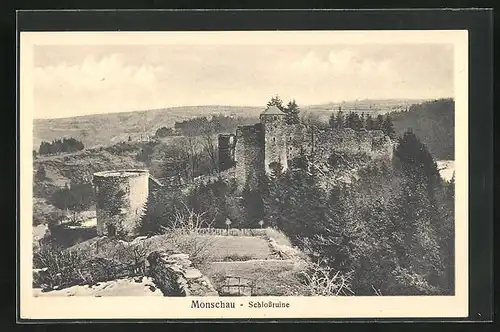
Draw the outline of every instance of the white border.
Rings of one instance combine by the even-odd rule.
[[[334,31],[186,32],[22,32],[20,38],[20,222],[20,318],[27,319],[122,319],[251,318],[379,318],[468,317],[468,65],[468,34],[466,30],[406,31],[389,31]],[[455,273],[456,289],[455,296],[371,297],[272,297],[226,298],[236,302],[236,309],[191,309],[191,301],[196,298],[141,297],[103,297],[99,298],[71,297],[32,297],[32,277],[32,179],[33,93],[34,45],[129,44],[139,45],[152,44],[185,44],[189,45],[228,44],[282,45],[299,44],[369,44],[452,44],[454,48],[455,109],[456,241],[456,269]],[[249,308],[247,303],[251,301],[279,301],[291,303],[289,308],[264,309]]]

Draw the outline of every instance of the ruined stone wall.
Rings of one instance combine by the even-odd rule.
[[[340,130],[307,127],[303,125],[290,126],[287,130],[288,156],[290,160],[300,155],[301,150],[307,155],[313,155],[316,160],[326,161],[334,151],[347,154],[359,154],[363,153],[372,158],[392,158],[392,144],[389,138],[381,131],[368,131],[364,130],[358,131],[349,128]]]
[[[236,135],[232,134],[219,134],[218,139],[218,152],[219,168],[221,171],[226,170],[234,166],[235,160]]]
[[[205,276],[197,269],[192,266],[188,254],[170,254],[166,252],[158,251],[152,253],[148,256],[149,268],[149,274],[165,296],[178,296],[182,297],[191,296],[218,296],[219,294],[212,285],[209,279]]]
[[[318,128],[301,124],[295,125],[286,125],[284,116],[276,115],[261,115],[261,123],[238,127],[235,138],[234,157],[236,165],[235,176],[241,189],[248,184],[250,188],[255,188],[261,175],[271,173],[270,164],[274,162],[279,162],[285,171],[291,161],[302,153],[309,156],[314,156],[315,160],[326,162],[333,152],[338,152],[348,154],[364,154],[368,157],[375,159],[379,158],[392,159],[393,149],[391,140],[380,130],[370,131],[362,130],[358,131],[348,128],[340,130],[327,128]],[[228,140],[231,135],[219,135],[219,152],[231,158],[231,145]]]
[[[236,164],[236,178],[241,189],[247,186],[251,189],[255,189],[258,185],[259,181],[263,174],[264,170],[264,134],[262,124],[256,124],[249,126],[240,126],[237,128],[236,137],[235,160]]]
[[[125,239],[132,238],[139,235],[141,221],[149,195],[149,172],[144,170],[132,170],[130,171],[102,172],[94,174],[94,185],[96,196],[97,206],[96,210],[97,224],[97,234],[100,236],[110,236],[109,231],[113,228],[116,236]]]

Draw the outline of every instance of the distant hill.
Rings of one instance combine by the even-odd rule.
[[[258,107],[211,106],[188,106],[153,110],[91,115],[67,118],[47,119],[34,119],[33,149],[38,149],[40,141],[49,141],[63,137],[72,137],[83,142],[86,148],[111,145],[127,140],[129,136],[134,140],[139,138],[144,131],[151,136],[162,126],[173,127],[174,123],[200,116],[208,116],[214,114],[233,115],[241,117],[258,117],[263,108]]]
[[[406,110],[410,105],[417,104],[427,101],[423,99],[363,99],[365,100],[347,101],[317,105],[305,106],[301,108],[303,111],[312,113],[321,118],[323,120],[327,122],[332,113],[337,113],[340,109],[344,112],[354,112],[359,114],[362,113],[369,114],[375,117],[380,114]]]
[[[402,134],[410,128],[426,145],[430,151],[437,160],[454,160],[454,121],[455,109],[453,99],[441,99],[412,105],[408,111],[390,113],[398,136]]]
[[[83,142],[86,148],[101,146],[106,146],[127,140],[129,136],[134,140],[139,138],[145,130],[148,135],[153,135],[157,129],[163,126],[172,127],[176,121],[181,121],[200,116],[208,116],[213,114],[232,115],[239,117],[257,119],[265,106],[246,107],[215,105],[208,105],[204,106],[191,106],[117,113],[100,114],[67,118],[49,119],[34,119],[33,149],[38,149],[41,141],[50,141],[64,137],[72,137]],[[403,109],[414,103],[420,103],[422,100],[394,100],[364,100],[316,105],[299,105],[303,113],[310,112],[326,120],[334,112],[338,111],[339,106],[346,111],[369,112],[373,114],[384,113]]]

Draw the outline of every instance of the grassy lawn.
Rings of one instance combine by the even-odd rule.
[[[245,257],[247,260],[252,259],[267,259],[272,258],[269,246],[267,240],[261,237],[243,236],[235,237],[237,236],[210,236],[214,241],[211,247],[211,253],[213,261],[224,261],[229,256],[236,256]]]
[[[270,249],[267,241],[264,237],[246,236],[232,236],[210,235],[185,235],[181,237],[196,238],[196,242],[201,246],[206,246],[205,251],[209,251],[210,261],[222,261],[227,260],[228,256],[245,258],[246,260],[253,259],[267,259],[272,258]],[[171,241],[169,238],[159,235],[148,240],[156,250],[168,249],[172,247]],[[174,240],[177,242],[183,242],[182,238],[179,237]]]
[[[248,236],[230,236],[208,235],[182,235],[173,239],[163,235],[159,235],[146,240],[149,253],[158,250],[174,250],[177,244],[191,247],[198,246],[207,259],[211,261],[243,260],[260,259],[264,260],[273,258],[267,241],[264,237]],[[93,239],[80,243],[72,248],[79,248],[98,256],[111,257],[116,250],[117,240],[104,238],[93,238]],[[180,251],[185,252],[181,246]]]
[[[210,278],[216,289],[222,286],[225,281],[225,276],[237,276],[246,279],[254,280],[256,284],[254,296],[293,296],[308,295],[304,293],[304,287],[300,282],[298,275],[301,269],[300,265],[294,261],[282,260],[253,260],[255,261],[233,262],[213,262],[201,271]]]

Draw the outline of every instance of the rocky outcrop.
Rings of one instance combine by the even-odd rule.
[[[189,259],[189,255],[180,253],[171,253],[159,251],[155,251],[148,256],[149,268],[149,274],[165,296],[178,296],[182,297],[189,296],[218,296],[219,294],[212,285],[209,279],[205,276],[197,269],[193,267]]]

